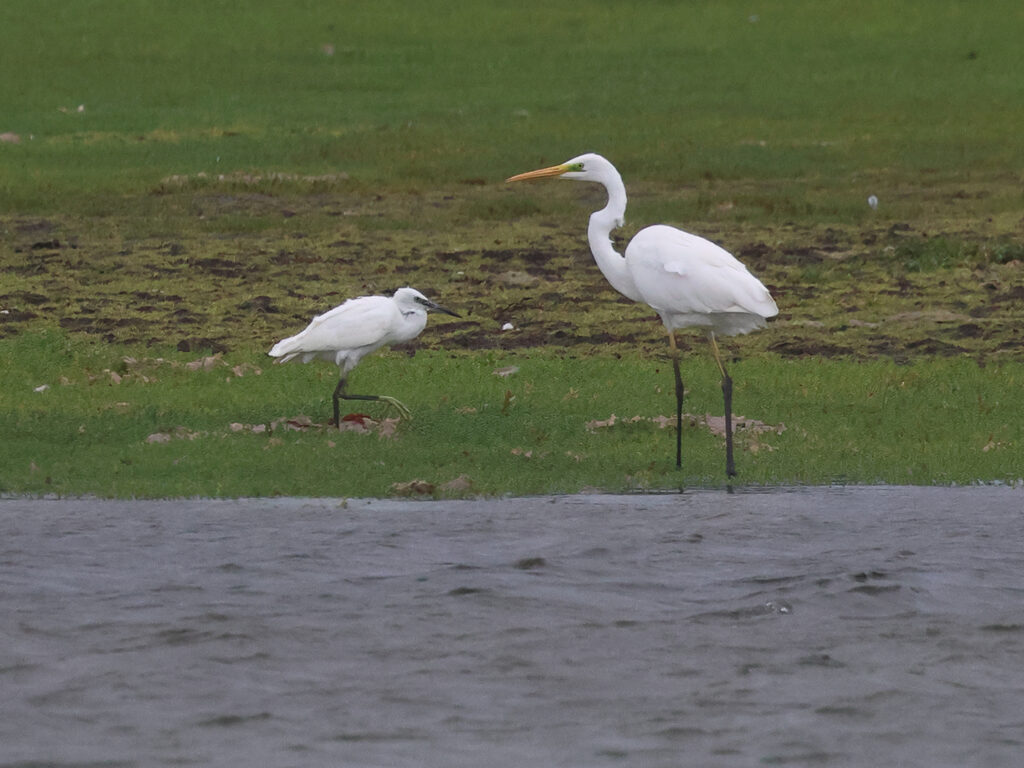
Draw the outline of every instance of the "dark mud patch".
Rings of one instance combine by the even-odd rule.
[[[1024,304],[1024,283],[1012,287],[1006,291],[993,296],[992,299],[993,304],[1008,302],[1019,302]]]
[[[0,303],[5,305],[18,304],[36,306],[46,304],[50,302],[50,297],[44,294],[27,291],[18,291],[13,293],[0,295]]]
[[[967,350],[965,347],[952,343],[936,339],[916,339],[906,343],[907,350],[931,356],[949,356],[965,354]]]
[[[40,316],[33,312],[25,310],[14,310],[7,310],[0,314],[0,323],[10,323],[14,324],[27,322]]]
[[[215,354],[227,352],[229,348],[219,340],[202,337],[189,337],[184,338],[177,342],[176,347],[178,351],[195,353],[210,352]]]
[[[59,326],[70,331],[75,331],[90,334],[109,334],[118,329],[135,328],[144,327],[151,324],[151,322],[138,317],[126,318],[96,317],[95,318],[76,316],[59,318]]]
[[[280,313],[280,309],[275,305],[272,297],[264,295],[245,300],[238,305],[238,309],[261,313],[270,313],[275,314]]]
[[[641,343],[654,344],[654,339],[639,340],[636,334],[623,334],[601,333],[589,335],[576,333],[569,329],[552,324],[543,324],[499,332],[477,329],[452,334],[451,338],[455,345],[466,350],[486,350],[490,349],[517,350],[542,347],[583,348],[602,348],[612,351],[630,346],[636,349]]]
[[[299,251],[293,250],[281,249],[270,259],[271,263],[282,266],[298,264],[313,264],[323,261],[323,256],[310,251],[300,250]]]
[[[213,258],[201,258],[189,259],[187,263],[190,269],[195,270],[200,273],[204,273],[216,276],[236,278],[242,276],[246,270],[246,266],[239,262],[221,258],[211,257]]]
[[[59,226],[56,222],[44,219],[15,219],[13,223],[14,230],[20,235],[30,235],[42,233],[48,233],[57,230]]]
[[[853,347],[834,344],[814,339],[786,339],[769,344],[767,350],[786,357],[812,357],[816,356],[831,357],[842,357],[851,356],[855,351]]]
[[[955,331],[955,335],[960,338],[967,338],[976,339],[982,337],[984,334],[984,330],[978,325],[974,323],[966,323],[957,327]]]

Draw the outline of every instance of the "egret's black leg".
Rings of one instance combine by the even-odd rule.
[[[333,404],[334,422],[336,426],[340,429],[341,425],[339,399],[383,402],[395,408],[401,417],[407,419],[411,417],[410,411],[404,404],[392,397],[383,395],[370,395],[348,394],[343,391],[346,383],[346,378],[342,377],[334,391],[332,399]]]
[[[684,387],[681,376],[679,362],[679,354],[675,339],[674,332],[670,330],[669,334],[675,386],[676,402],[676,464],[677,468],[681,468],[681,462],[682,412],[684,396]]]
[[[722,386],[724,400],[725,418],[726,440],[726,473],[728,477],[732,477],[736,476],[733,451],[733,436],[731,412],[732,408],[732,380],[727,374],[723,377]]]
[[[722,374],[722,389],[723,393],[726,441],[726,473],[728,477],[736,476],[733,447],[732,413],[732,381],[721,359],[714,333],[710,331],[709,336],[715,358]]]
[[[346,382],[346,377],[342,376],[340,379],[332,395],[334,423],[340,430],[340,410],[339,399],[344,396],[343,392]]]

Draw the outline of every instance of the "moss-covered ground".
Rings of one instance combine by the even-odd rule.
[[[463,320],[437,317],[415,346],[459,352],[543,347],[613,355],[656,354],[665,347],[664,331],[653,312],[614,293],[594,264],[585,241],[586,216],[603,203],[599,189],[564,183],[509,189],[493,178],[484,185],[467,184],[419,193],[346,189],[346,182],[308,182],[309,189],[276,189],[273,181],[164,184],[118,211],[88,216],[8,216],[0,218],[4,278],[0,336],[48,324],[101,341],[145,346],[170,344],[184,351],[259,351],[302,327],[310,317],[351,296],[389,292],[407,283],[462,312]],[[1021,359],[1024,354],[1024,219],[1017,210],[993,210],[991,198],[1015,198],[1016,188],[991,184],[968,188],[954,183],[928,189],[913,205],[917,217],[892,217],[884,208],[900,207],[899,190],[880,190],[881,210],[863,209],[858,221],[820,225],[764,210],[786,195],[767,194],[757,203],[747,185],[736,183],[682,191],[637,183],[621,245],[651,216],[677,209],[675,223],[717,241],[737,255],[770,288],[781,310],[768,331],[741,338],[728,346],[739,355],[772,351],[783,356],[820,355],[855,360],[967,355],[980,362]],[[703,337],[680,334],[684,346],[703,352]]]

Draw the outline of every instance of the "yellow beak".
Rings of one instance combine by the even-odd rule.
[[[566,164],[562,164],[515,175],[506,179],[506,182],[511,182],[558,176],[567,172],[569,168]]]

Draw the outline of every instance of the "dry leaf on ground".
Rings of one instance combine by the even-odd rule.
[[[211,370],[219,365],[228,365],[222,359],[222,353],[216,353],[216,354],[198,359],[185,364],[185,368],[190,371],[205,370]]]
[[[396,417],[377,420],[363,414],[348,414],[343,417],[339,428],[330,423],[319,423],[302,414],[292,417],[282,417],[272,420],[269,425],[270,431],[298,431],[302,432],[318,430],[330,432],[353,432],[359,434],[377,434],[381,439],[394,437],[401,419]],[[233,432],[242,431],[262,432],[267,429],[266,425],[233,424],[228,426]]]
[[[435,489],[434,484],[424,480],[418,479],[402,483],[393,483],[390,490],[396,495],[406,496],[417,495],[428,495],[433,493]]]
[[[616,415],[614,413],[606,420],[595,420],[587,422],[585,426],[588,431],[594,431],[594,429],[611,427],[616,423],[617,419]]]
[[[384,438],[389,438],[394,436],[397,430],[398,425],[400,422],[400,418],[395,417],[393,418],[385,418],[378,422],[375,422],[376,431],[379,437]]]
[[[316,424],[307,416],[302,413],[294,417],[282,417],[271,421],[270,426],[271,431],[275,431],[279,429],[291,431],[307,431],[312,428],[318,428],[323,425]]]
[[[174,440],[182,440],[180,439],[195,440],[204,434],[199,432],[190,430],[182,426],[178,426],[172,432],[159,432],[150,434],[145,441],[147,443],[168,443]]]
[[[467,474],[462,474],[457,477],[440,486],[441,490],[448,491],[464,491],[469,490],[472,486],[472,482]]]
[[[741,416],[733,415],[732,420],[734,435],[743,432],[755,435],[768,432],[779,434],[786,430],[785,424],[781,423],[777,425],[770,425],[762,421]],[[713,416],[706,413],[702,418],[705,426],[715,435],[725,437],[725,416]]]
[[[637,416],[620,419],[614,413],[606,420],[594,420],[586,423],[586,429],[591,432],[597,429],[611,427],[618,423],[631,423],[650,422],[662,429],[675,426],[676,421],[675,417],[660,415],[651,417]],[[733,415],[733,428],[734,434],[744,433],[754,435],[769,432],[780,434],[786,430],[785,424],[771,425],[759,420]],[[710,414],[698,415],[684,413],[681,418],[691,426],[704,426],[713,434],[724,438],[725,432],[725,416],[714,416]]]
[[[246,362],[232,367],[232,371],[236,377],[242,377],[250,373],[254,375],[261,375],[262,373],[261,369],[253,364]]]

